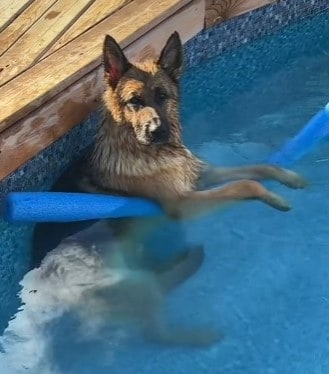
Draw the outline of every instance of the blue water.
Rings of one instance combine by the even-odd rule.
[[[329,374],[329,236],[328,223],[329,201],[329,145],[325,144],[295,166],[311,183],[306,191],[294,191],[278,185],[271,185],[272,189],[288,198],[294,206],[290,213],[281,213],[255,202],[238,205],[185,224],[188,239],[191,243],[204,242],[206,257],[203,267],[192,279],[168,297],[167,310],[171,320],[181,324],[195,325],[204,324],[214,326],[224,335],[222,341],[208,350],[153,346],[134,333],[130,335],[100,336],[98,342],[79,341],[73,321],[66,319],[53,326],[48,333],[54,337],[54,355],[48,358],[57,364],[57,373],[68,374],[107,373],[118,374],[143,373],[278,374]],[[309,22],[288,29],[278,35],[246,45],[231,53],[216,58],[186,73],[184,80],[184,100],[183,117],[186,142],[199,156],[214,164],[223,165],[247,164],[264,160],[302,127],[311,116],[329,100],[329,38],[329,23],[327,15],[315,17],[311,33]],[[312,53],[296,54],[297,45],[290,42],[292,34],[301,43],[312,43]],[[277,56],[290,49],[291,53],[283,63],[274,58],[270,66],[266,55]],[[245,77],[236,81],[234,67],[243,66]],[[4,361],[0,361],[0,372],[11,374]],[[257,64],[248,63],[257,57]],[[281,40],[286,40],[286,44],[279,46]]]

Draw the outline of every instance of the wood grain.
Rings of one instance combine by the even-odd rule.
[[[128,45],[187,4],[191,2],[190,0],[135,0],[94,27],[45,59],[0,88],[0,94],[2,107],[0,113],[0,132],[4,131],[14,123],[34,110],[101,64],[101,52],[104,35],[109,32],[124,48]]]
[[[49,103],[43,106],[38,110],[16,124],[0,135],[0,180],[1,180],[27,161],[63,135],[95,109],[97,104],[97,99],[94,95],[95,86],[101,79],[101,71],[99,70],[93,74],[89,73],[88,76],[83,79],[75,85],[67,89],[55,98]]]
[[[43,59],[75,38],[93,26],[112,14],[119,9],[131,2],[133,0],[96,0],[85,12],[59,39],[40,59]]]
[[[5,1],[7,0],[2,0],[0,4],[0,32],[16,17],[25,9],[26,9],[33,0],[13,0]]]
[[[73,127],[85,119],[88,114],[96,108],[103,88],[103,68],[99,66],[51,100],[5,131],[0,134],[0,180],[8,175],[56,140],[65,134]],[[125,52],[132,61],[151,56],[158,55],[170,34],[177,29],[184,43],[203,28],[204,14],[204,0],[195,0],[180,10],[125,48]]]
[[[242,14],[255,9],[275,2],[277,0],[206,0],[205,25],[206,27],[210,27],[217,23],[231,18]]]
[[[0,86],[9,81],[14,77],[28,68],[60,38],[60,37],[91,4],[95,0],[81,0],[77,1],[59,0],[50,7],[45,15],[37,20],[27,32],[0,57],[0,65],[3,69],[0,73]]]
[[[173,31],[177,30],[180,34],[181,39],[184,44],[186,42],[203,29],[203,23],[205,11],[205,7],[204,0],[195,0],[183,8],[173,16],[164,21],[153,30],[137,40],[132,44],[125,51],[128,58],[133,61],[136,61],[148,58],[153,58],[159,55],[169,36]]]
[[[8,25],[0,34],[0,56],[10,47],[39,19],[57,0],[34,0],[30,6],[29,6]]]

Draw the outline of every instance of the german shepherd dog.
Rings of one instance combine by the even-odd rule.
[[[291,188],[303,188],[306,184],[304,179],[292,171],[268,165],[261,165],[233,168],[213,168],[193,155],[182,143],[179,113],[179,80],[182,74],[183,60],[183,50],[179,35],[175,31],[168,40],[157,61],[146,61],[133,65],[128,61],[120,47],[112,37],[106,35],[103,52],[104,56],[105,78],[107,86],[104,96],[106,115],[100,130],[96,147],[93,153],[90,170],[85,186],[88,190],[102,192],[117,191],[131,195],[147,197],[160,203],[170,218],[184,218],[205,212],[229,202],[248,200],[259,200],[281,211],[287,211],[291,208],[286,200],[263,187],[258,181],[266,179],[273,179]],[[230,181],[236,182],[218,188],[206,189]]]
[[[202,247],[188,248],[180,255],[159,266],[148,259],[147,252],[143,246],[143,236],[166,219],[178,220],[204,213],[228,203],[249,200],[258,200],[278,210],[287,211],[291,208],[285,199],[267,190],[259,181],[267,179],[273,179],[291,188],[303,188],[307,185],[304,179],[292,171],[269,165],[259,165],[231,168],[215,168],[208,165],[190,152],[182,143],[179,113],[179,85],[183,64],[183,49],[178,33],[174,32],[169,38],[158,59],[131,64],[117,42],[110,36],[105,37],[103,51],[105,82],[103,117],[94,148],[89,158],[64,175],[55,190],[113,193],[145,197],[160,203],[167,217],[112,220],[88,223],[90,227],[61,241],[57,247],[49,252],[38,267],[30,271],[23,279],[21,296],[25,308],[10,322],[2,340],[5,349],[16,358],[27,352],[26,366],[40,369],[43,355],[48,349],[46,334],[41,333],[45,324],[67,311],[75,311],[82,319],[84,328],[89,325],[103,326],[117,320],[135,320],[149,338],[162,343],[205,346],[215,343],[219,337],[214,329],[201,328],[193,329],[171,328],[163,316],[162,311],[166,293],[196,272],[201,265],[204,256]],[[39,244],[49,241],[52,226],[40,225],[36,228],[34,259],[34,265],[43,255]],[[38,322],[33,324],[21,323],[28,318]],[[40,342],[33,347],[33,336],[37,336]],[[21,337],[15,345],[12,338],[15,334]],[[25,331],[21,326],[29,326]],[[45,314],[44,309],[52,312]]]

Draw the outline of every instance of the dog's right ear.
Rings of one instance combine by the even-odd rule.
[[[115,39],[106,34],[103,46],[103,59],[105,75],[105,78],[109,85],[114,89],[124,73],[132,66],[127,59],[118,43],[115,40]]]

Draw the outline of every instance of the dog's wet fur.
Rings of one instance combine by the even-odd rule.
[[[98,244],[86,241],[79,234],[59,243],[59,239],[51,240],[51,234],[55,232],[53,224],[36,226],[32,266],[42,265],[33,271],[36,277],[33,282],[23,282],[26,307],[44,302],[41,297],[45,292],[43,287],[52,286],[58,303],[79,311],[80,316],[88,314],[87,309],[83,313],[83,304],[90,306],[90,317],[106,321],[124,316],[131,320],[137,320],[148,337],[162,343],[207,346],[219,340],[215,330],[206,328],[190,329],[170,328],[163,315],[162,308],[167,293],[195,273],[201,265],[204,256],[202,247],[187,248],[179,255],[160,266],[149,260],[141,239],[164,219],[182,219],[204,213],[228,203],[249,200],[257,200],[281,211],[288,211],[291,207],[285,199],[267,190],[259,181],[267,179],[275,180],[291,188],[303,188],[307,185],[304,179],[292,171],[269,165],[256,165],[232,168],[215,168],[208,165],[190,152],[182,143],[179,110],[179,86],[183,65],[183,49],[179,36],[176,31],[169,38],[157,60],[149,60],[134,64],[128,61],[118,43],[110,36],[105,36],[103,52],[105,84],[102,121],[95,144],[89,157],[65,173],[54,189],[64,191],[81,191],[95,193],[106,193],[145,197],[154,200],[162,205],[167,218],[109,220],[102,223],[86,222],[87,232],[96,232],[102,226],[102,234],[90,235],[98,240]],[[75,223],[65,226],[65,237],[76,232]],[[65,297],[64,288],[73,292],[75,297]],[[55,250],[49,252],[43,260],[45,252],[57,246]],[[32,286],[37,292],[27,292]],[[85,278],[85,287],[80,286]],[[31,298],[40,300],[31,302]]]

